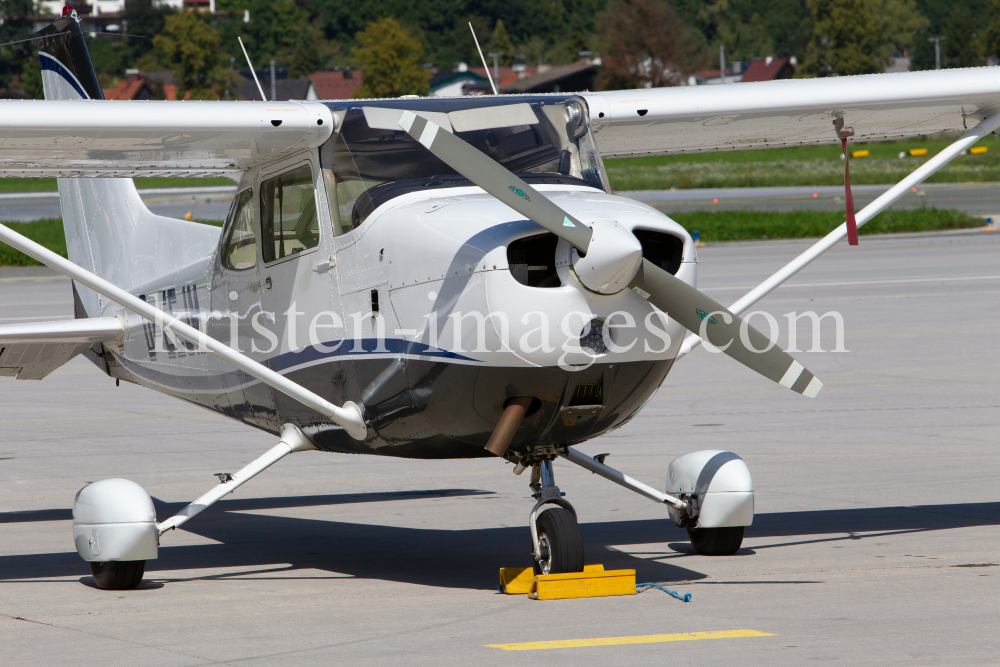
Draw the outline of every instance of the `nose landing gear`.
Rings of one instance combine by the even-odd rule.
[[[538,457],[532,464],[532,475],[530,484],[532,495],[537,501],[529,516],[533,547],[532,555],[535,574],[558,574],[584,571],[584,548],[575,510],[555,484],[551,460],[558,454],[553,450],[550,457],[544,452],[532,452]],[[552,504],[556,507],[545,507]]]

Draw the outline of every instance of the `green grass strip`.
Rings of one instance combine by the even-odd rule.
[[[183,187],[188,188],[224,185],[229,186],[236,186],[231,179],[223,177],[217,178],[138,178],[134,179],[136,187],[140,189],[149,188],[160,188]],[[0,192],[16,192],[53,191],[57,190],[57,178],[0,178]]]
[[[9,222],[4,225],[64,257],[68,257],[62,219],[45,219],[39,221],[20,223]],[[0,241],[0,266],[37,266],[41,263]],[[193,220],[203,224],[219,227],[223,225],[222,221],[208,220]]]
[[[30,239],[59,254],[63,257],[67,256],[66,242],[61,219],[46,219],[33,222],[21,223],[2,223],[12,230],[25,236]],[[0,266],[37,266],[41,263],[0,241]]]
[[[829,145],[609,159],[604,161],[612,188],[617,191],[706,188],[843,185],[844,165],[839,144]],[[945,148],[950,141],[916,141],[849,144],[849,151],[868,150],[867,157],[851,157],[851,179],[854,184],[894,184]],[[975,145],[986,152],[962,155],[927,179],[928,183],[1000,181],[1000,145],[996,140],[984,139]],[[910,149],[925,149],[926,155],[909,156]]]
[[[844,222],[844,212],[799,211],[781,212],[731,211],[727,212],[692,212],[674,213],[669,216],[691,233],[699,231],[701,241],[710,241],[822,237]],[[891,210],[883,212],[858,230],[860,235],[946,230],[981,227],[985,226],[985,220],[957,211],[928,208],[913,210]]]

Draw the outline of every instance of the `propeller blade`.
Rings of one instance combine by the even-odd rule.
[[[585,254],[589,246],[592,234],[590,228],[557,206],[521,179],[494,160],[434,123],[409,111],[403,111],[398,125],[432,153],[459,173],[508,206],[557,236],[564,239],[579,250],[581,254]]]
[[[823,383],[779,347],[770,345],[770,340],[723,306],[676,277],[644,259],[629,287],[690,331],[700,335],[732,358],[778,384],[809,397],[816,397]],[[432,122],[409,111],[403,111],[398,125],[428,150],[459,173],[508,206],[569,243],[585,254],[590,244],[593,231],[487,155]]]
[[[717,302],[644,258],[642,266],[630,285],[633,290],[690,331],[699,335],[735,360],[778,384],[811,398],[815,397],[823,386],[822,382],[792,357],[771,342],[768,338]]]

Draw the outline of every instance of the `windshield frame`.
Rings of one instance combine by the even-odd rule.
[[[610,190],[603,164],[592,133],[586,100],[578,95],[496,96],[474,96],[458,98],[415,98],[380,100],[349,100],[324,102],[336,115],[337,131],[320,149],[320,160],[335,226],[341,234],[356,228],[382,203],[405,192],[419,189],[424,180],[428,189],[471,185],[404,132],[370,121],[380,110],[407,110],[430,116],[448,130],[452,130],[446,114],[471,110],[510,107],[513,117],[528,108],[536,120],[525,125],[484,126],[454,132],[474,147],[530,182],[592,187],[606,192]],[[535,138],[522,146],[516,145],[519,137]],[[471,114],[453,114],[451,118],[469,118]]]

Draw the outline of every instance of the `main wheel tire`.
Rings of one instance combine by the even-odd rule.
[[[146,561],[123,561],[91,562],[90,565],[94,580],[98,588],[108,590],[127,590],[135,588],[142,581]]]
[[[540,514],[537,520],[537,528],[539,540],[539,549],[543,558],[534,560],[534,573],[539,574],[550,574],[582,572],[584,564],[584,550],[582,538],[576,517],[566,509],[559,507],[546,510]]]
[[[735,527],[707,528],[687,528],[688,534],[692,545],[696,552],[702,555],[719,556],[734,555],[739,549],[743,541],[745,526]]]

